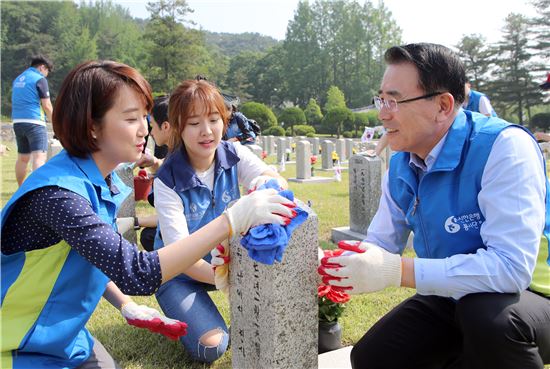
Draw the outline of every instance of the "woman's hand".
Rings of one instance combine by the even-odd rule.
[[[232,234],[238,233],[245,234],[252,227],[262,224],[287,224],[290,218],[294,217],[296,213],[292,208],[296,207],[295,203],[278,194],[278,190],[270,189],[258,190],[242,197],[229,208],[225,211],[231,227]]]

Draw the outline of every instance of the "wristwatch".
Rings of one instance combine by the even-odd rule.
[[[139,230],[141,228],[139,224],[138,217],[134,216],[133,219],[134,217],[134,230]]]

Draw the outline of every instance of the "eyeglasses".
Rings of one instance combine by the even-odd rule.
[[[376,96],[372,99],[377,110],[380,111],[385,107],[387,109],[391,112],[398,112],[398,104],[401,104],[429,98],[436,96],[445,92],[434,92],[428,94],[413,98],[397,101],[392,98],[385,99],[378,97],[380,96]]]

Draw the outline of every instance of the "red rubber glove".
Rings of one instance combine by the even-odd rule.
[[[138,305],[133,301],[123,305],[121,309],[122,314],[129,324],[141,328],[145,328],[153,332],[161,334],[172,340],[177,340],[179,337],[187,334],[187,324],[178,320],[168,318],[155,309],[142,305]]]

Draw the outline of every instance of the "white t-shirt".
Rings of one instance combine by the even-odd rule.
[[[155,206],[158,216],[158,220],[164,244],[169,244],[185,237],[189,235],[183,204],[181,199],[175,191],[164,184],[159,178],[154,179],[154,196]],[[237,164],[238,182],[248,190],[249,185],[253,179],[267,171],[270,168],[247,148],[237,142],[233,142],[234,146],[240,160]],[[215,163],[214,163],[204,172],[198,172],[196,173],[200,180],[212,191],[214,183],[214,175]]]

